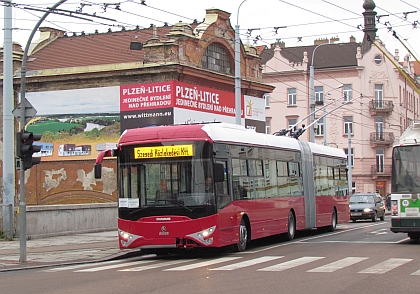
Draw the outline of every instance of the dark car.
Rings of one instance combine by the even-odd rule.
[[[385,206],[383,198],[377,193],[357,193],[350,196],[350,219],[354,222],[357,220],[370,219],[375,223],[378,217],[379,217],[382,222],[385,218]]]

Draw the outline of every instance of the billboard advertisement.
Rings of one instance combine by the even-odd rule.
[[[37,155],[48,161],[76,159],[95,159],[100,151],[115,147],[122,132],[129,128],[149,127],[155,125],[162,125],[209,122],[220,122],[235,123],[235,93],[176,81],[161,82],[104,87],[27,93],[26,97],[37,111],[37,115],[28,124],[26,129],[32,132],[42,134],[41,142],[35,142],[43,147]],[[241,98],[241,124],[254,128],[259,132],[264,132],[265,126],[265,114],[264,99],[256,97],[246,96]]]

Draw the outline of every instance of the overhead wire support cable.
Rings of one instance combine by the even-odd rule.
[[[338,106],[334,108],[328,112],[318,118],[313,122],[307,126],[305,127],[303,131],[304,131],[316,123],[322,118],[323,118],[327,115],[340,108],[350,103],[350,102],[354,102],[357,99],[361,99],[363,98],[363,94],[360,95],[360,96],[352,100],[348,100],[343,102]]]
[[[393,35],[405,48],[415,59],[420,66],[420,62],[417,58],[405,44],[405,42],[404,44],[398,36],[395,30],[393,31]]]

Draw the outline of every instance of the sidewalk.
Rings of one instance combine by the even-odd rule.
[[[20,256],[20,242],[18,238],[12,241],[0,241],[0,272],[39,267],[44,267],[54,265],[85,263],[115,259],[129,253],[119,249],[117,231],[101,232],[52,237],[40,239],[26,240],[26,263],[19,262]]]

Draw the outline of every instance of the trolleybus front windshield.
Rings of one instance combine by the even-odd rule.
[[[118,216],[129,219],[133,219],[133,212],[136,216],[134,219],[155,214],[179,214],[193,216],[198,213],[202,217],[203,213],[210,214],[216,211],[216,204],[214,192],[212,156],[211,145],[205,142],[183,143],[169,144],[165,146],[131,146],[123,147],[119,159],[119,204],[120,212]],[[184,155],[179,153],[180,146],[186,150]],[[151,150],[155,153],[147,155]]]
[[[399,146],[394,148],[393,154],[392,177],[392,193],[420,193],[420,146],[416,145],[408,145],[406,146]]]

